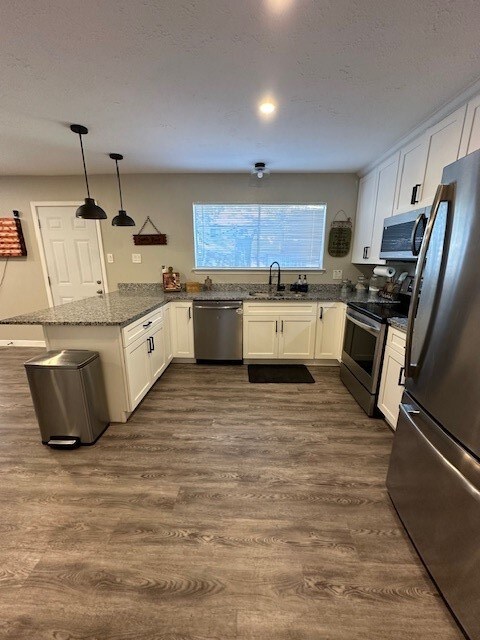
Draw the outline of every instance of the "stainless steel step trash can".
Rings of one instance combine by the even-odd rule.
[[[61,351],[49,351],[26,362],[25,366],[43,444],[60,448],[73,448],[81,444],[86,445],[94,443],[110,424],[99,354],[97,352],[82,350],[63,350]]]

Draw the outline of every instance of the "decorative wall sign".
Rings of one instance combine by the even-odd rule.
[[[331,257],[343,257],[347,256],[350,250],[352,235],[352,225],[351,218],[347,217],[345,211],[339,210],[331,224],[328,243],[328,252]],[[338,220],[336,219],[339,214],[344,214],[347,220]]]
[[[151,217],[147,217],[138,234],[133,235],[134,243],[136,245],[167,245],[167,238],[166,234],[159,233],[159,231],[150,218]],[[143,230],[147,224],[149,222],[156,232],[155,234],[142,234]]]
[[[0,218],[0,257],[4,258],[17,257],[23,257],[28,256],[22,229],[21,222],[17,217],[14,218]]]

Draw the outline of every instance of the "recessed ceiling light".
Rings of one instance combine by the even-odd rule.
[[[272,114],[276,109],[276,106],[271,102],[265,102],[260,104],[259,109],[261,113],[268,115]]]

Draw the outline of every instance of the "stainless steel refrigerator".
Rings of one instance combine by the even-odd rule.
[[[418,260],[408,323],[406,358],[406,383],[394,440],[387,480],[388,490],[395,507],[420,555],[455,616],[471,639],[480,639],[480,150],[446,167],[437,191]]]

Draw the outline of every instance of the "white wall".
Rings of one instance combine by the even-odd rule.
[[[132,174],[122,176],[122,184],[126,210],[136,220],[137,227],[115,228],[111,226],[111,219],[119,208],[116,183],[113,175],[91,176],[91,193],[107,212],[109,219],[102,223],[105,253],[114,253],[114,264],[107,264],[107,276],[110,290],[116,289],[118,282],[156,282],[160,280],[161,264],[172,266],[181,273],[182,280],[203,280],[205,275],[191,272],[194,265],[192,213],[192,202],[327,202],[327,234],[335,213],[342,208],[353,219],[355,214],[358,184],[358,176],[351,174],[273,174],[263,188],[251,187],[248,174]],[[82,176],[55,176],[49,177],[9,176],[0,178],[0,216],[10,215],[13,208],[20,211],[29,257],[9,261],[4,283],[0,290],[0,317],[7,317],[40,309],[48,306],[33,229],[30,210],[30,201],[43,201],[82,200],[85,194],[84,182]],[[331,258],[326,252],[324,264],[327,273],[309,274],[309,281],[313,283],[332,283],[332,269],[342,269],[344,277],[356,279],[360,271],[350,262],[351,258]],[[148,214],[158,228],[168,236],[168,246],[133,246],[132,234],[137,232]],[[0,326],[0,339],[42,339],[41,329],[34,327],[14,327]],[[265,274],[213,273],[212,277],[215,282],[266,282]],[[132,264],[131,253],[141,253],[142,264]],[[0,276],[6,263],[0,260]],[[287,274],[286,281],[293,281],[293,274]]]

